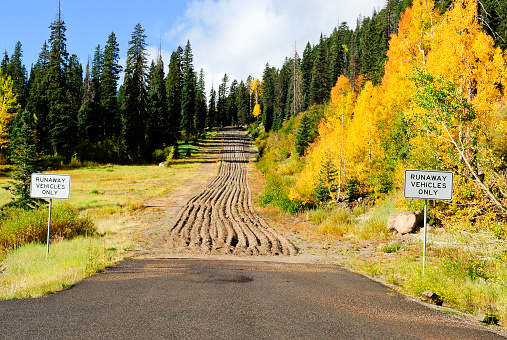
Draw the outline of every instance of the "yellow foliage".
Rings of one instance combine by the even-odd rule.
[[[495,48],[493,39],[484,32],[477,20],[477,0],[455,0],[453,6],[444,15],[434,8],[434,0],[414,0],[413,5],[404,12],[399,23],[398,33],[391,36],[384,75],[381,85],[375,86],[370,82],[366,82],[359,93],[354,92],[361,80],[352,85],[345,76],[340,76],[331,91],[330,107],[319,126],[319,138],[309,146],[304,167],[294,187],[290,189],[290,199],[304,203],[315,203],[319,175],[325,162],[330,160],[337,169],[339,189],[343,191],[347,182],[353,179],[359,181],[362,190],[371,192],[377,184],[371,181],[390,170],[390,179],[396,188],[402,188],[404,169],[411,168],[452,170],[459,177],[460,189],[456,191],[455,202],[472,201],[477,205],[468,209],[456,208],[455,212],[447,206],[447,211],[461,218],[472,218],[488,210],[494,204],[486,199],[480,183],[459,175],[466,172],[465,165],[452,140],[476,153],[472,156],[479,170],[486,172],[487,185],[507,193],[507,181],[494,173],[494,169],[504,169],[503,161],[507,148],[505,137],[507,130],[507,110],[501,90],[507,87],[507,57],[499,48]],[[449,80],[457,91],[468,103],[462,106],[461,112],[446,116],[445,122],[435,118],[431,131],[425,127],[429,122],[424,119],[439,112],[428,112],[416,106],[416,81],[420,73],[434,75],[435,89],[443,89]],[[397,152],[397,140],[403,143],[409,158],[401,158]],[[476,116],[471,115],[467,105],[471,107]],[[401,138],[395,135],[400,132]]]
[[[262,100],[262,87],[260,82],[259,79],[255,78],[254,78],[251,83],[250,86],[250,95],[254,95],[256,105],[257,104]]]
[[[252,113],[255,118],[256,116],[256,118],[260,116],[262,112],[261,111],[260,104],[256,104],[254,107],[253,113]]]
[[[462,89],[464,97],[474,106],[474,110],[480,114],[481,123],[490,126],[489,113],[493,110],[498,110],[497,104],[501,98],[501,94],[498,84],[503,83],[502,74],[505,70],[505,62],[500,48],[494,48],[494,39],[483,31],[477,17],[477,0],[456,0],[451,9],[445,13],[443,20],[434,28],[434,38],[431,43],[431,50],[427,60],[427,71],[436,76],[441,76],[454,82],[457,87]]]
[[[17,98],[18,96],[13,89],[13,82],[10,76],[3,75],[0,69],[0,148],[6,148],[8,145],[10,140],[9,135],[9,128],[13,118],[16,115],[19,108],[19,104],[17,102]]]

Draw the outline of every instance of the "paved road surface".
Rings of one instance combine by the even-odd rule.
[[[504,339],[480,326],[469,324],[457,317],[439,312],[407,299],[376,282],[335,266],[272,262],[183,259],[127,260],[66,290],[44,298],[22,300],[0,301],[0,339],[482,339]]]

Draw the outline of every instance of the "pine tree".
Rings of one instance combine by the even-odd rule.
[[[321,34],[320,42],[317,48],[317,53],[313,64],[312,75],[309,94],[309,104],[321,104],[329,98],[329,92],[327,86],[328,77],[326,59],[326,53],[323,36]]]
[[[263,95],[262,102],[263,105],[262,110],[262,123],[264,126],[266,131],[270,131],[273,125],[275,110],[276,100],[275,77],[275,69],[270,67],[268,63],[267,63],[263,73],[262,90]]]
[[[18,41],[16,44],[14,52],[11,57],[8,69],[3,72],[8,72],[8,75],[10,75],[13,81],[13,86],[15,90],[18,95],[18,102],[23,109],[26,105],[27,89],[26,69],[22,62],[22,50],[21,43]]]
[[[300,157],[304,155],[305,151],[309,144],[309,126],[310,122],[307,113],[304,113],[301,119],[296,135],[296,140],[295,142],[296,146],[296,150],[298,154]]]
[[[13,199],[6,206],[11,207],[27,209],[35,208],[45,201],[40,199],[35,199],[30,197],[30,190],[31,174],[36,173],[40,171],[39,161],[35,146],[33,130],[33,117],[26,109],[16,117],[11,146],[11,161],[16,169],[11,172],[11,180],[4,188],[13,194]]]
[[[249,124],[250,110],[250,99],[249,90],[243,81],[241,81],[238,87],[237,96],[238,123],[240,125],[245,125]]]
[[[228,125],[229,119],[227,109],[228,86],[229,79],[227,74],[224,74],[224,76],[218,90],[217,107],[216,106],[217,117],[219,125],[217,126],[223,127]]]
[[[319,172],[318,185],[316,189],[316,195],[317,201],[322,203],[327,201],[331,199],[335,199],[335,193],[338,189],[338,186],[336,184],[337,171],[335,166],[331,158],[328,155],[323,161]]]
[[[147,106],[146,99],[147,95],[146,84],[146,65],[147,59],[146,46],[144,30],[139,22],[131,36],[129,44],[123,89],[122,118],[123,136],[126,146],[127,155],[132,162],[137,162],[140,158],[146,157],[144,146],[145,133],[146,129],[145,124],[146,110]]]
[[[170,125],[167,134],[171,144],[175,144],[179,136],[179,131],[181,119],[181,96],[182,76],[181,69],[182,49],[179,45],[177,51],[172,53],[170,61],[168,74],[166,80],[166,86],[167,106]]]
[[[301,91],[302,95],[302,102],[301,109],[302,111],[306,110],[309,106],[310,90],[312,78],[312,73],[314,60],[314,56],[313,49],[309,42],[308,42],[304,50],[302,59],[301,63],[302,81],[302,87]]]
[[[230,85],[229,92],[227,99],[227,103],[228,121],[227,125],[236,125],[238,121],[237,97],[238,85],[238,84],[237,80],[233,80]]]
[[[197,83],[197,89],[196,102],[197,106],[196,110],[195,121],[194,123],[196,127],[196,129],[199,134],[203,134],[206,123],[207,101],[206,102],[205,86],[204,71],[205,70],[201,69],[199,75],[199,79]]]
[[[148,102],[146,130],[146,142],[150,153],[159,148],[163,147],[164,144],[168,142],[167,133],[169,129],[169,119],[167,107],[167,101],[165,85],[164,65],[160,51],[156,64],[152,61],[148,78]]]
[[[207,127],[210,128],[215,127],[220,125],[218,122],[217,116],[216,99],[217,94],[212,84],[209,97]]]
[[[49,130],[49,123],[48,118],[50,109],[47,90],[48,88],[48,79],[46,75],[48,71],[49,63],[49,55],[48,46],[45,42],[37,62],[34,67],[32,67],[29,80],[29,96],[27,102],[27,107],[28,111],[32,112],[36,118],[35,128],[36,134],[35,139],[37,152],[43,152],[49,150],[49,139],[50,135]]]
[[[93,102],[93,90],[91,81],[90,68],[90,62],[87,63],[85,77],[83,83],[83,95],[81,104],[80,108],[78,112],[77,123],[77,135],[80,141],[91,140],[91,137],[95,130],[94,125],[94,120],[92,116],[93,111],[92,107],[94,103]]]
[[[109,36],[104,49],[103,56],[103,60],[102,73],[100,79],[101,80],[99,90],[100,96],[101,118],[102,116],[101,123],[98,129],[99,140],[104,140],[110,138],[119,136],[121,131],[121,122],[119,106],[117,95],[117,89],[122,67],[119,63],[120,58],[119,53],[119,46],[113,31]]]
[[[69,143],[74,140],[73,135],[75,130],[72,130],[72,126],[69,126],[70,116],[72,113],[67,100],[67,72],[69,65],[69,55],[67,51],[65,34],[66,30],[66,26],[59,13],[57,20],[50,25],[51,33],[49,41],[50,48],[48,68],[46,73],[47,81],[47,98],[49,102],[49,110],[48,117],[50,150],[44,150],[55,155],[62,154],[69,155]]]
[[[96,48],[94,54],[91,71],[91,81],[93,89],[94,102],[99,103],[100,101],[100,92],[102,72],[103,72],[104,56],[100,44]]]
[[[301,61],[296,50],[295,49],[292,68],[292,72],[290,82],[290,92],[289,96],[290,104],[290,108],[289,115],[293,116],[299,113],[301,109],[303,96],[303,75],[301,69]]]
[[[83,73],[82,66],[77,56],[74,53],[69,60],[69,66],[66,73],[66,83],[67,101],[69,109],[67,116],[66,126],[67,130],[74,134],[77,129],[78,117],[78,113],[82,103],[83,89]],[[67,144],[72,148],[76,147],[79,141],[75,138],[72,138]]]
[[[10,63],[9,55],[7,50],[5,50],[4,53],[4,58],[3,58],[1,63],[0,64],[0,69],[4,70],[2,71],[6,73],[7,73],[9,69]]]
[[[346,22],[342,22],[338,29],[335,29],[331,37],[329,61],[328,86],[329,92],[335,84],[337,80],[340,75],[344,74],[345,68],[345,53],[344,46],[346,46],[345,39],[348,29]]]
[[[193,66],[193,56],[189,40],[187,42],[182,60],[182,70],[183,80],[181,96],[181,116],[180,129],[188,136],[196,134],[196,128],[194,124],[194,119],[196,112],[196,78]]]

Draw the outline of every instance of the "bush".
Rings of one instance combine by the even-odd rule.
[[[63,168],[66,161],[65,157],[61,155],[42,155],[41,160],[42,168],[45,169],[57,170]]]
[[[154,162],[159,163],[167,160],[167,159],[173,150],[174,147],[166,147],[162,149],[156,149],[152,154],[152,158]]]
[[[42,207],[34,210],[13,209],[9,210],[5,213],[4,219],[0,223],[0,252],[4,252],[16,248],[25,243],[38,242],[44,242],[47,237],[48,207]],[[67,204],[56,205],[52,210],[51,223],[51,238],[59,238],[68,239],[80,235],[91,235],[98,231],[89,217],[80,217],[77,210]]]
[[[294,202],[290,200],[288,196],[291,183],[289,176],[281,176],[277,174],[271,174],[267,176],[266,185],[263,194],[261,198],[261,204],[266,205],[270,205],[275,206],[281,209],[290,213],[295,214],[301,211],[303,207],[299,202]]]

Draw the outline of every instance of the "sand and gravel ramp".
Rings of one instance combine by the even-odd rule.
[[[217,175],[212,178],[201,192],[190,198],[177,214],[170,226],[170,235],[169,239],[174,249],[185,249],[195,253],[219,255],[229,254],[242,256],[259,255],[295,255],[297,252],[294,246],[285,238],[280,235],[265,222],[253,209],[250,189],[247,179],[248,170],[247,166],[254,154],[251,148],[251,141],[244,129],[230,127],[220,131],[214,138],[216,146],[213,151],[216,165],[218,169]]]

